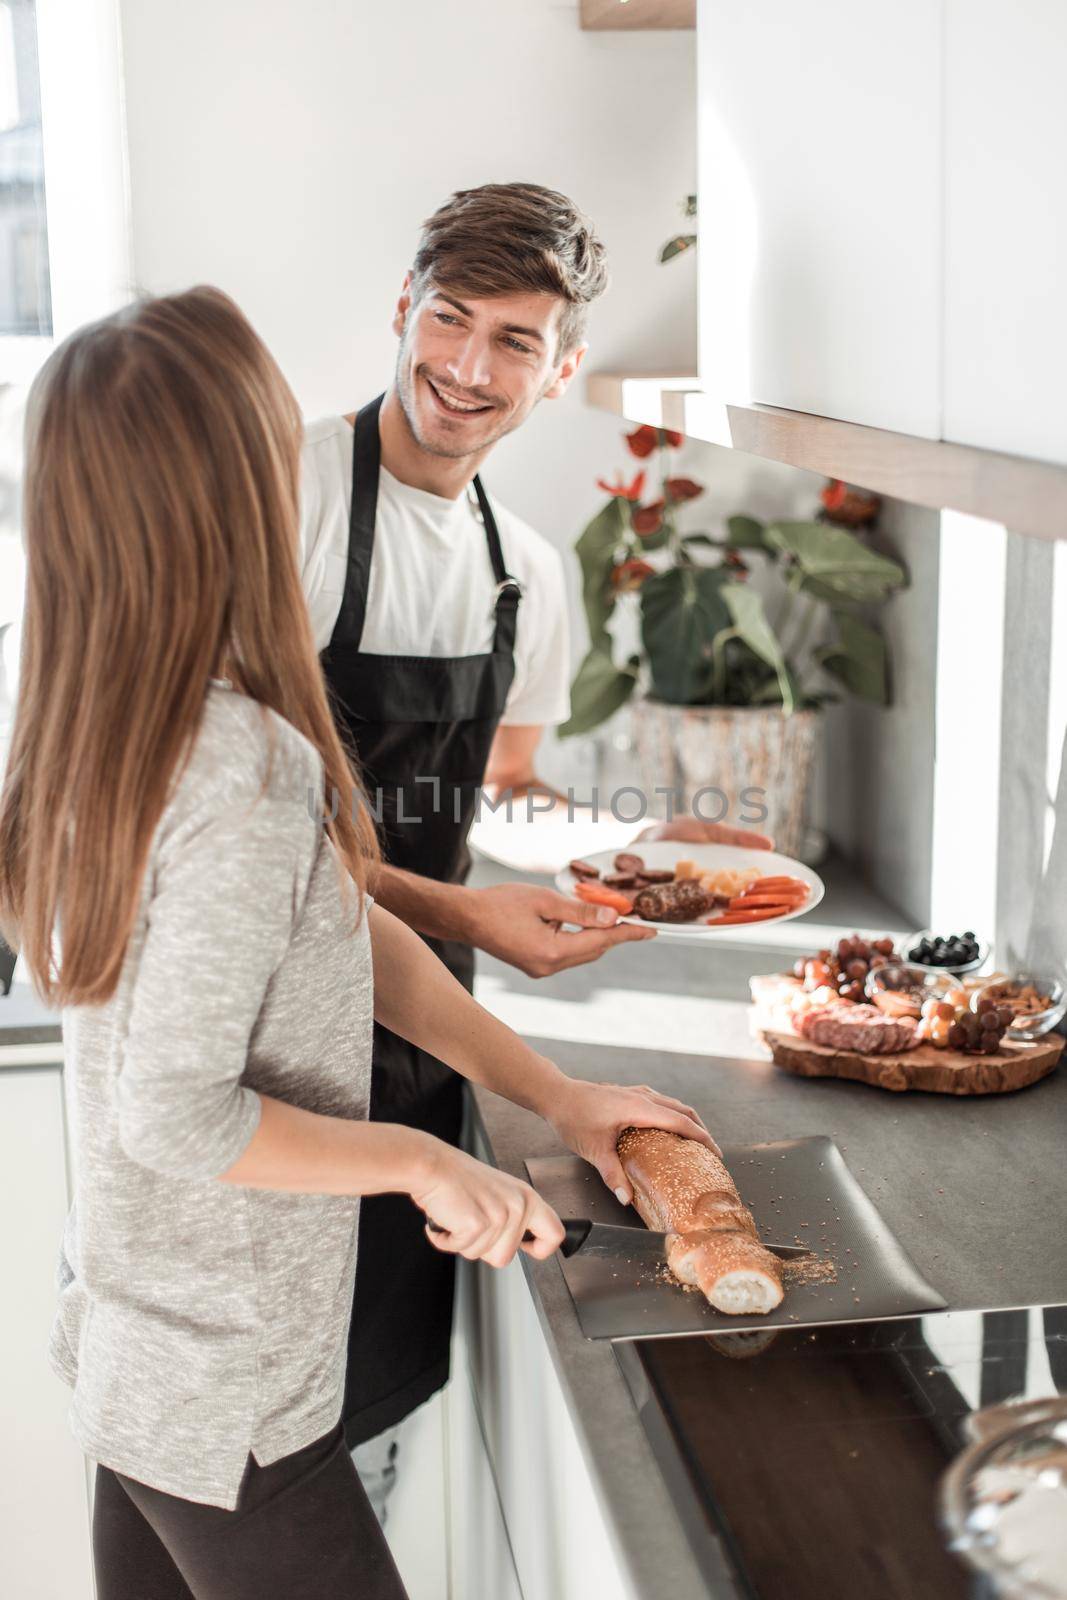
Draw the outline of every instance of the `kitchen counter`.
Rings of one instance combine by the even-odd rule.
[[[62,1058],[62,1035],[60,1015],[44,1006],[29,983],[15,982],[6,996],[0,996],[0,1068],[23,1067],[44,1063],[53,1064]]]
[[[719,1139],[741,1143],[825,1133],[835,1138],[853,1172],[926,1278],[944,1295],[952,1311],[1052,1305],[1067,1300],[1067,1242],[1061,1219],[1067,1212],[1067,1166],[1062,1159],[1063,1128],[1067,1123],[1067,1073],[1061,1069],[1037,1085],[1013,1095],[966,1099],[917,1094],[893,1095],[854,1083],[788,1078],[752,1045],[752,1057],[684,1054],[533,1039],[533,1043],[575,1076],[633,1084],[647,1082],[696,1106]],[[634,1403],[634,1351],[626,1349],[622,1366],[611,1345],[584,1340],[558,1263],[524,1261],[523,1268],[547,1346],[614,1537],[636,1593],[682,1600],[741,1593],[726,1548],[712,1528],[681,1514],[677,1481],[670,1487]],[[474,1091],[475,1120],[486,1153],[503,1169],[524,1178],[526,1157],[562,1153],[544,1122],[485,1091]],[[819,1383],[847,1357],[819,1343]],[[806,1374],[803,1345],[797,1340],[793,1388],[802,1401]],[[670,999],[661,999],[663,1031],[670,1028]],[[752,1436],[743,1447],[758,1452],[760,1441]]]

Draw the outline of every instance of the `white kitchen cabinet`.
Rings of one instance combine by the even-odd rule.
[[[454,1481],[451,1493],[453,1526],[459,1523],[461,1537],[481,1545],[480,1561],[495,1563],[497,1573],[507,1577],[499,1538],[504,1530],[522,1600],[640,1600],[625,1564],[574,1427],[521,1264],[517,1260],[500,1272],[485,1267],[461,1268],[459,1311],[460,1341],[503,1529],[497,1524],[484,1475],[470,1509],[464,1509],[464,1487]],[[512,1600],[506,1583],[499,1590],[455,1589],[457,1595],[499,1600]]]
[[[1067,140],[1067,8],[1061,0],[945,0],[945,167],[946,171],[944,437],[957,442],[1067,463],[1067,191],[1063,182]]]
[[[92,1600],[86,1464],[67,1426],[70,1392],[52,1373],[45,1353],[55,1307],[55,1266],[68,1206],[61,1076],[59,1065],[21,1069],[9,1066],[0,1071],[0,1205],[4,1242],[4,1313],[0,1320],[0,1432],[4,1441],[0,1467],[0,1503],[5,1534],[0,1541],[0,1593],[18,1600]]]
[[[454,1598],[484,1596],[497,1600],[523,1600],[490,1461],[486,1450],[479,1413],[468,1370],[463,1339],[459,1335],[453,1350],[453,1377],[446,1396],[450,1530],[449,1595]]]
[[[729,0],[700,0],[698,16],[700,377],[713,399],[739,404],[760,402],[934,438],[940,435],[941,284],[941,0],[897,0],[893,6],[856,5],[853,0],[763,0],[756,6]]]

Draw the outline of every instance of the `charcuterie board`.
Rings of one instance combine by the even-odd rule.
[[[842,1037],[819,1041],[801,1036],[796,1027],[795,1000],[804,989],[798,976],[781,973],[754,976],[749,980],[753,1003],[752,1028],[781,1069],[799,1077],[834,1077],[852,1080],[894,1092],[912,1090],[955,1095],[984,1095],[1006,1093],[1029,1086],[1054,1071],[1067,1041],[1054,1031],[1029,1044],[1000,1035],[996,1051],[976,1053],[921,1040],[907,1047],[858,1048],[846,1037],[850,1016],[857,1020],[872,1008],[844,1005],[832,1015],[843,1018],[845,1029],[834,1029]]]
[[[898,1054],[871,1055],[814,1044],[795,1035],[762,1028],[757,1031],[779,1068],[801,1077],[837,1077],[863,1082],[891,1091],[918,1090],[942,1094],[979,1095],[1002,1093],[1027,1087],[1055,1070],[1066,1041],[1057,1033],[1030,1045],[1005,1041],[996,1055],[973,1055],[924,1043]]]

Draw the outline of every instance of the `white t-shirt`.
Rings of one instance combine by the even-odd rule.
[[[404,484],[382,467],[379,481],[375,536],[361,649],[368,654],[451,657],[480,654],[492,647],[496,584],[473,490],[454,501]],[[569,649],[562,558],[548,541],[493,501],[506,570],[522,585],[515,640],[515,674],[501,721],[506,725],[557,724],[569,716]],[[301,497],[301,568],[317,649],[328,645],[342,601],[347,564],[352,476],[353,430],[342,416],[331,416],[307,425],[303,449]]]

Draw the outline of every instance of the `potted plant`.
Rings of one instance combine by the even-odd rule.
[[[762,790],[763,825],[784,852],[796,855],[803,849],[807,795],[823,706],[843,691],[879,705],[888,702],[887,652],[872,612],[907,582],[903,567],[865,544],[861,534],[877,514],[878,500],[833,481],[824,490],[817,520],[763,522],[742,513],[727,517],[722,533],[682,527],[689,506],[704,493],[702,485],[673,471],[673,453],[683,439],[671,431],[642,425],[625,437],[630,453],[644,464],[631,479],[597,483],[610,497],[576,541],[590,644],[572,685],[571,716],[561,735],[586,734],[634,698],[632,723],[646,791],[672,789],[679,804],[711,820],[754,820],[739,813],[745,791]],[[618,661],[616,634],[627,610],[636,611],[638,648]],[[647,494],[652,457],[657,462],[657,489]]]

